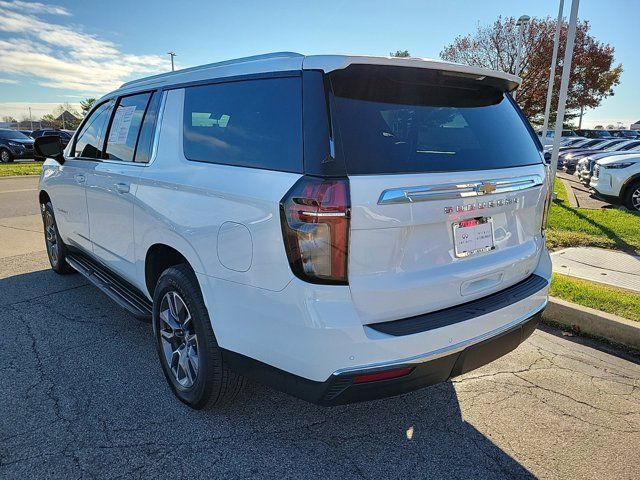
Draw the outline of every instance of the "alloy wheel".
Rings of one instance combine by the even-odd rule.
[[[161,342],[166,361],[169,368],[178,384],[185,388],[189,388],[195,383],[200,365],[199,358],[198,340],[190,312],[181,296],[175,291],[169,291],[162,297],[159,316],[160,322],[159,329]]]
[[[3,163],[7,163],[9,162],[11,158],[9,152],[5,150],[2,150],[0,153],[0,159],[2,162]]]
[[[45,211],[45,237],[47,249],[50,258],[53,265],[57,265],[59,260],[58,247],[57,237],[53,215],[49,211]]]
[[[635,210],[640,211],[640,185],[632,192],[631,197],[631,201],[632,205]]]

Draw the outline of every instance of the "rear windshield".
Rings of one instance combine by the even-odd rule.
[[[533,131],[528,127],[508,96],[492,79],[476,78],[432,70],[400,67],[353,65],[346,69],[334,72],[329,75],[333,95],[332,118],[342,149],[343,161],[348,174],[411,173],[492,169],[521,166],[542,163]]]

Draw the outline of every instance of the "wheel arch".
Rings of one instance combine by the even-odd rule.
[[[156,243],[148,247],[145,255],[144,268],[144,275],[145,285],[151,298],[153,298],[155,287],[161,275],[166,269],[179,264],[186,264],[195,273],[194,267],[186,256],[177,249],[170,245],[163,243]]]
[[[40,190],[39,195],[39,204],[41,205],[45,205],[46,203],[51,201],[49,194],[44,190]]]
[[[640,173],[636,173],[627,179],[622,185],[620,197],[623,198],[626,194],[629,187],[638,181],[640,181]]]

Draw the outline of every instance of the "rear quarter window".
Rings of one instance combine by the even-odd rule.
[[[185,88],[183,127],[183,143],[185,157],[190,160],[213,163],[300,173],[302,169],[302,94],[300,77],[287,77],[238,81]]]

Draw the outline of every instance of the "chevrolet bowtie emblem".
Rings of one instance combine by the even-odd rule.
[[[496,185],[489,183],[482,183],[476,187],[476,190],[480,193],[485,194],[489,194],[495,191],[496,189]]]

